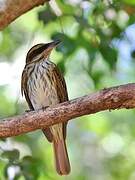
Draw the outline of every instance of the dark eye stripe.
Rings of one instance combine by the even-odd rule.
[[[27,54],[26,61],[27,64],[29,62],[32,61],[33,58],[41,53],[46,49],[47,49],[50,44],[50,43],[46,44],[39,44],[32,47]]]
[[[38,44],[34,46],[28,51],[27,55],[28,54],[30,54],[37,49],[43,46],[45,44]]]

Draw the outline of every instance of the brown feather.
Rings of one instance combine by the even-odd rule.
[[[57,90],[57,94],[59,98],[59,103],[61,103],[67,101],[68,101],[68,96],[67,89],[64,77],[63,76],[59,69],[55,66],[54,71],[53,69],[52,75],[53,77],[52,78],[57,82],[53,84],[57,87],[55,87]],[[66,130],[67,122],[66,122],[64,123],[63,124],[63,128],[64,140],[66,137]]]
[[[23,93],[24,93],[26,100],[30,109],[30,110],[34,110],[33,106],[28,95],[27,85],[28,77],[26,69],[26,65],[25,67],[22,74],[21,83],[21,92],[23,97]]]
[[[37,44],[39,45],[35,46],[28,52],[26,60],[26,65],[24,69],[22,75],[21,88],[22,96],[24,92],[24,94],[27,102],[31,111],[32,110],[42,107],[45,108],[44,106],[48,104],[49,105],[55,105],[55,104],[64,102],[68,100],[68,96],[67,91],[66,84],[63,76],[55,64],[51,62],[46,59],[48,55],[47,56],[43,55],[46,53],[40,55],[39,53],[41,53],[45,46],[46,47],[51,46],[51,42],[50,44],[45,45],[42,48],[42,44]],[[66,129],[67,123],[62,123],[55,125],[54,125],[46,129],[42,130],[45,135],[49,141],[53,143],[55,157],[56,167],[57,172],[61,175],[65,175],[69,173],[70,171],[70,166],[65,142],[66,134]],[[39,66],[37,70],[38,76],[42,80],[36,81],[36,75],[35,73],[35,78],[31,78],[33,77],[34,68],[36,63],[36,69],[37,67],[37,63],[39,63],[39,65],[42,60],[45,62],[48,67],[41,65],[40,67],[44,69],[43,70],[42,73],[39,69]],[[45,94],[43,94],[47,91],[42,89],[47,86],[45,84],[49,81],[48,90],[49,95]],[[38,90],[36,83],[42,87]],[[45,52],[49,52],[50,54],[50,50],[49,50]],[[33,95],[33,92],[37,94]],[[42,95],[45,99],[45,100],[42,98]],[[50,98],[50,102],[49,99],[46,99],[46,98]],[[51,96],[53,95],[53,92],[55,96]],[[34,58],[35,57],[34,61],[32,58]],[[45,85],[44,87],[41,85]],[[42,58],[44,57],[45,59]]]
[[[53,145],[55,157],[55,163],[57,172],[61,175],[65,175],[69,174],[70,170],[70,165],[68,156],[65,142],[66,136],[66,131],[67,121],[66,123],[62,123],[63,127],[62,129],[63,133],[63,137],[60,138],[62,139],[55,140],[57,139],[53,139]],[[68,101],[68,97],[66,84],[63,76],[57,67],[55,65],[55,67],[52,72],[52,78],[55,82],[54,84],[57,91],[58,98],[60,103],[67,101]]]
[[[28,79],[28,75],[27,66],[25,66],[25,67],[22,74],[21,83],[21,92],[23,97],[23,93],[24,93],[26,100],[30,109],[30,110],[34,110],[33,106],[28,95],[27,83]],[[52,143],[52,138],[53,140],[51,132],[49,128],[44,129],[42,130],[45,135],[50,143],[51,141]]]
[[[70,170],[70,168],[68,156],[66,146],[64,139],[61,139],[57,141],[54,140],[53,142],[53,146],[55,157],[55,161],[56,169],[58,173],[58,174],[62,175],[66,175],[69,174]]]

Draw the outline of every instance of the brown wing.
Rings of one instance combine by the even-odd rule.
[[[53,71],[49,71],[51,72],[50,73],[52,72],[52,74],[50,75],[52,79],[52,80],[54,83],[53,85],[57,86],[54,88],[57,89],[58,99],[59,97],[59,103],[61,103],[68,100],[68,96],[67,91],[66,84],[63,76],[55,64],[54,67]],[[43,133],[46,135],[47,139],[51,142],[53,138],[49,128],[45,129],[43,129]],[[66,137],[66,130],[67,122],[65,123],[63,123],[63,133],[65,139]]]
[[[55,86],[56,84],[57,93],[60,101],[59,102],[61,103],[67,101],[68,101],[68,96],[67,89],[64,77],[63,76],[59,69],[55,66],[55,68],[54,68],[52,76],[53,76],[52,78],[56,81]],[[64,138],[66,138],[66,130],[67,122],[66,122],[64,123],[63,124],[63,130]]]
[[[55,64],[54,67],[53,71],[50,71],[50,73],[52,72],[51,76],[52,80],[53,81],[55,86],[57,87],[55,87],[57,90],[58,97],[59,99],[59,103],[63,103],[62,102],[68,101],[68,95],[66,85],[64,78],[62,74],[59,70]],[[63,124],[63,133],[65,139],[66,137],[66,130],[67,122],[66,122],[64,123]],[[49,136],[47,135],[51,136],[51,134],[50,130],[46,129],[43,130],[43,131],[46,136]],[[50,139],[47,140],[51,141]]]
[[[58,96],[60,101],[59,102],[61,103],[67,101],[68,101],[68,96],[67,89],[64,77],[63,76],[59,69],[56,67],[55,67],[52,73],[52,79],[55,79],[53,80],[57,83],[55,83],[57,91]]]
[[[28,77],[26,67],[25,67],[22,74],[21,83],[21,92],[23,97],[23,93],[24,93],[26,100],[30,109],[30,110],[34,110],[33,106],[29,98],[28,94],[27,85]]]

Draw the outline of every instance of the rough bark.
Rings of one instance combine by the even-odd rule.
[[[26,1],[22,0],[1,0],[0,3],[0,30],[4,29],[4,28],[18,17],[20,16],[31,9],[37,6],[42,5],[46,2],[50,1],[48,0],[24,0]]]
[[[52,107],[50,107],[45,110],[40,110],[36,112],[30,112],[19,116],[13,117],[7,119],[1,120],[0,125],[0,137],[7,137],[19,135],[25,133],[36,130],[37,129],[42,129],[50,126],[54,124],[67,121],[72,119],[78,117],[89,114],[92,114],[100,111],[107,110],[116,109],[127,108],[127,109],[131,108],[135,108],[135,84],[125,84],[127,85],[122,85],[115,87],[104,89],[98,92],[88,95],[69,101],[62,103]]]

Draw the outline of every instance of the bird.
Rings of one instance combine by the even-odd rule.
[[[50,59],[50,55],[53,49],[61,43],[61,41],[59,40],[54,40],[54,41],[47,43],[42,43],[34,45],[28,52],[26,58],[26,63],[22,73],[21,82],[21,90],[22,96],[25,95],[25,98],[28,104],[30,110],[36,110],[48,107],[49,106],[68,101],[68,95],[66,83],[64,77],[59,69],[56,64],[51,61]],[[42,130],[46,137],[48,141],[52,143],[53,144],[55,164],[57,173],[60,175],[68,175],[70,172],[70,164],[65,141],[66,140],[66,136],[67,122],[63,122],[65,123],[60,123],[53,125],[50,127]]]

